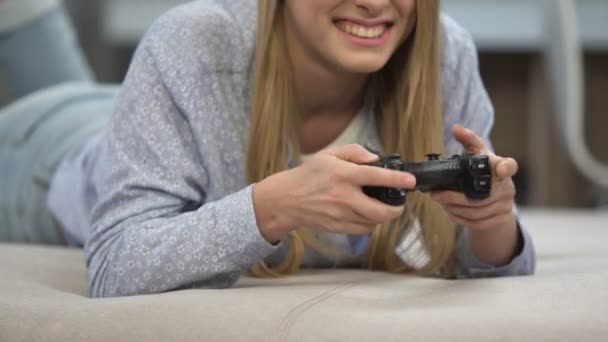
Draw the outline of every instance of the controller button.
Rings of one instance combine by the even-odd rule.
[[[471,165],[471,169],[474,170],[483,170],[487,168],[488,166],[486,162],[481,160],[479,161],[474,161]]]
[[[440,154],[435,153],[431,153],[426,155],[429,161],[434,161],[439,160]]]
[[[390,153],[390,154],[383,155],[384,159],[391,160],[400,160],[400,154],[394,153]]]
[[[388,191],[388,197],[392,199],[399,199],[405,197],[405,190],[403,189],[396,189],[390,188]]]
[[[477,191],[486,191],[490,190],[491,186],[491,177],[489,176],[479,176],[481,177],[477,177],[474,181],[474,186]]]

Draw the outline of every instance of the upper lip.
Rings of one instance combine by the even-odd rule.
[[[393,21],[389,20],[380,20],[382,19],[376,20],[368,20],[351,18],[341,17],[342,18],[337,18],[333,20],[336,21],[347,21],[355,23],[359,25],[370,27],[378,26],[380,25],[384,25],[389,26],[393,24]]]

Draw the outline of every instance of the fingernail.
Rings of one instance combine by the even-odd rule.
[[[408,186],[410,186],[414,184],[416,180],[414,176],[407,175],[406,177],[405,175],[405,182],[406,182]]]

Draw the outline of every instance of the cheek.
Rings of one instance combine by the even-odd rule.
[[[399,10],[401,14],[405,17],[409,17],[413,15],[415,15],[417,8],[417,1],[415,0],[399,0],[395,2],[395,3]],[[426,0],[421,0],[424,1]]]
[[[287,0],[286,5],[292,17],[296,19],[300,24],[307,25],[312,27],[319,24],[319,20],[326,18],[334,5],[332,5],[333,1],[319,0]]]
[[[408,37],[415,25],[417,14],[417,0],[402,0],[396,2],[400,17],[403,18],[404,23],[405,27],[403,29],[403,41]]]
[[[321,0],[294,0],[289,6],[290,17],[300,34],[305,37],[310,38],[315,41],[324,36],[329,25],[328,14],[327,16],[328,6],[327,1]]]

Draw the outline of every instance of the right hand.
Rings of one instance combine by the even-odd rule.
[[[273,244],[285,237],[289,231],[301,227],[305,227],[334,233],[351,234],[366,234],[380,224],[400,216],[405,206],[393,206],[385,204],[364,194],[362,190],[362,186],[378,186],[413,189],[415,185],[415,177],[408,173],[371,166],[361,165],[377,161],[378,157],[359,145],[353,144],[330,149],[319,152],[298,167],[275,174],[256,184],[253,190],[253,198],[258,226],[264,238]]]

